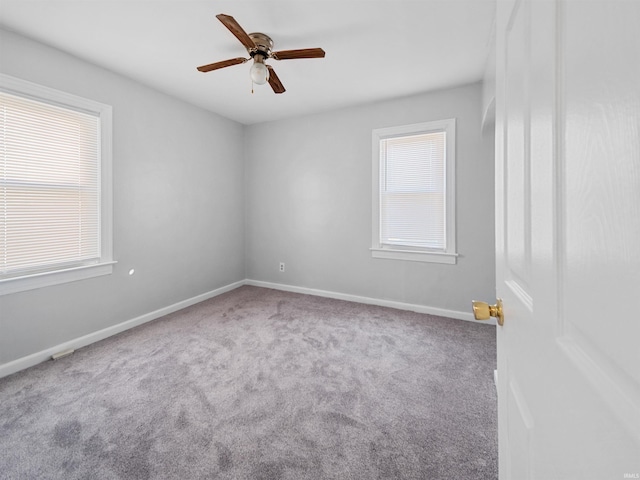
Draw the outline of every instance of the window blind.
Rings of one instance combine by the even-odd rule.
[[[446,170],[446,131],[380,139],[380,244],[390,246],[405,246],[441,250],[446,248],[445,182]]]
[[[0,277],[4,278],[61,268],[97,263],[100,258],[100,121],[96,115],[34,100],[0,91]]]

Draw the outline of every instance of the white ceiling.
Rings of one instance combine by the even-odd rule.
[[[409,95],[480,80],[489,49],[496,0],[394,0],[378,1],[356,0],[201,0],[0,0],[0,25],[127,76],[169,94],[242,123],[250,124]],[[268,85],[256,86],[252,95],[248,63],[206,73],[197,72],[196,66],[246,55],[244,47],[215,17],[219,12],[233,16],[248,33],[256,31],[268,34],[275,41],[274,50],[321,47],[326,51],[325,59],[270,60],[287,91],[276,96]]]

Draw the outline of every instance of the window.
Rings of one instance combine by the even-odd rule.
[[[0,75],[0,295],[112,273],[111,211],[111,107],[4,75]]]
[[[373,214],[372,257],[380,258],[455,264],[457,256],[455,243],[455,119],[373,130]]]

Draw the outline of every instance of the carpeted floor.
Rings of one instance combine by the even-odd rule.
[[[495,329],[490,326],[373,306],[246,286],[79,350],[71,357],[45,363],[0,380],[0,479],[361,479],[480,480],[497,478],[497,444],[496,401],[493,373],[495,366]]]

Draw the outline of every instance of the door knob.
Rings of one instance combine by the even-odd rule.
[[[498,299],[496,305],[489,305],[488,303],[479,301],[472,301],[474,316],[476,320],[486,320],[494,316],[497,320],[498,325],[502,326],[504,322],[503,309],[502,299]]]

